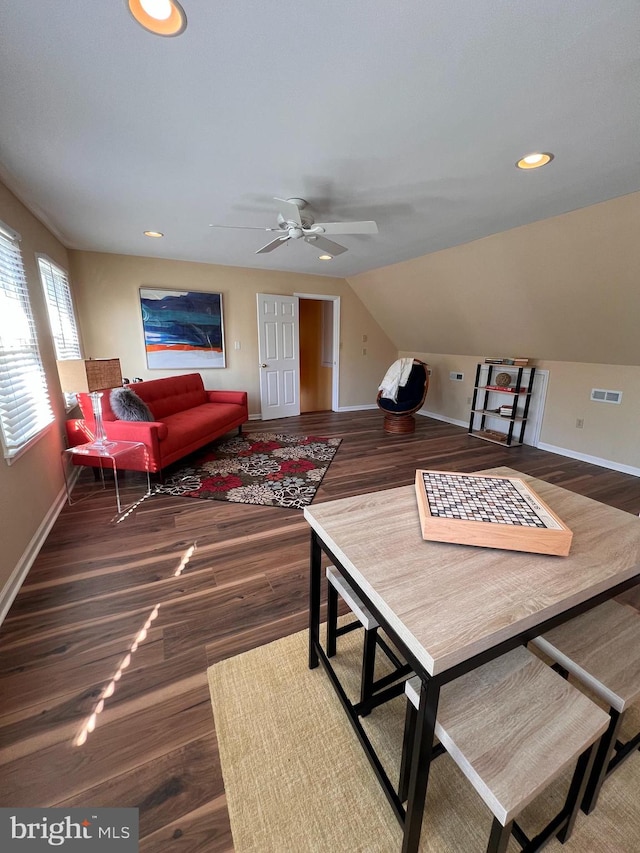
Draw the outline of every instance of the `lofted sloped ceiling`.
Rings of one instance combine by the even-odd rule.
[[[189,24],[181,37],[164,39],[147,33],[131,19],[124,2],[3,0],[0,29],[0,177],[71,248],[346,277],[393,264],[640,190],[640,4],[635,0],[538,0],[533,4],[508,0],[402,0],[240,1],[182,0]],[[273,196],[307,198],[318,221],[375,219],[380,234],[336,237],[349,250],[328,263],[300,239],[262,256],[254,252],[270,238],[259,231],[212,229],[209,224],[275,227],[277,210]],[[552,151],[556,158],[545,168],[524,174],[514,167],[515,160],[533,151]],[[165,232],[161,241],[143,237],[145,228]]]
[[[539,360],[640,366],[638,327],[640,320],[640,242],[637,229],[640,222],[640,191],[440,251],[347,278],[349,284],[399,350],[417,353],[445,353],[461,355],[521,355]]]

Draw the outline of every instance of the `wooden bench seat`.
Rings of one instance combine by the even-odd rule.
[[[328,585],[327,596],[328,600],[327,615],[327,657],[336,655],[336,638],[362,626],[364,630],[364,636],[359,712],[362,716],[366,716],[373,706],[371,700],[376,692],[394,683],[401,677],[406,677],[411,671],[410,667],[401,661],[396,654],[379,634],[379,624],[335,566],[328,566],[326,570]],[[381,648],[393,666],[391,673],[375,681],[375,656],[377,647]],[[357,620],[338,627],[338,595],[343,599]]]
[[[438,740],[457,764],[495,816],[487,849],[493,853],[504,853],[512,833],[527,852],[538,849],[555,834],[563,841],[569,837],[579,808],[594,752],[592,746],[607,729],[609,719],[606,713],[524,647],[520,647],[443,686],[440,696],[435,732]],[[529,839],[514,821],[525,807],[569,766],[577,762],[565,806],[534,839]],[[400,799],[406,799],[421,686],[420,678],[414,677],[406,682],[407,713],[399,789]]]
[[[600,745],[582,804],[583,811],[590,813],[595,806],[601,787],[608,774],[640,747],[640,733],[624,744],[617,740],[625,711],[640,698],[640,614],[632,607],[613,601],[608,601],[531,641],[531,645],[553,660],[563,674],[573,676],[609,706],[610,726]]]

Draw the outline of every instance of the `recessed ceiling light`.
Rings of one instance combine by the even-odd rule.
[[[144,231],[144,235],[148,237],[155,238],[160,238],[164,236],[165,235],[161,232],[157,231]]]
[[[177,0],[128,0],[127,4],[130,12],[136,21],[147,30],[157,35],[169,37],[179,35],[185,30],[187,22],[185,13]]]
[[[517,161],[516,166],[521,169],[526,170],[538,168],[547,164],[554,159],[554,155],[550,153],[540,153],[536,152],[528,155]]]
[[[319,256],[319,259],[325,261],[332,260],[333,258],[334,257],[328,254],[324,254]]]

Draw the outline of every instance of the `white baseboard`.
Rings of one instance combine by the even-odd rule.
[[[32,565],[35,560],[56,520],[67,500],[67,493],[64,485],[32,538],[23,554],[0,593],[0,625],[1,625],[22,585]]]
[[[431,412],[424,409],[420,409],[416,414],[445,422],[462,427],[468,428],[469,422],[451,418],[444,416],[440,414]]]
[[[334,411],[340,412],[361,411],[371,410],[375,410],[379,408],[376,404],[361,404],[363,405],[349,406],[341,406]]]
[[[595,465],[635,476],[640,476],[640,468],[585,454],[569,449],[559,447],[545,443],[540,443],[536,446],[540,449],[590,463]]]
[[[362,411],[371,410],[375,410],[379,407],[375,404],[363,404],[363,405],[340,407],[331,411],[341,412]],[[249,415],[249,420],[261,420],[261,414],[256,414],[254,415]]]

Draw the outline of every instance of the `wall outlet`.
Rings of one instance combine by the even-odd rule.
[[[583,428],[584,424],[584,419],[578,418],[580,419],[576,419],[576,428],[581,429]]]
[[[467,405],[471,405],[472,401],[472,397],[470,396],[468,396],[466,400],[467,404]]]
[[[369,337],[365,334],[363,334],[362,337],[362,342],[365,343],[367,342],[368,338]]]
[[[367,350],[364,346],[362,349],[362,355],[365,356],[367,355]]]
[[[240,350],[241,348],[241,342],[236,340],[234,343],[234,349],[236,350]]]

